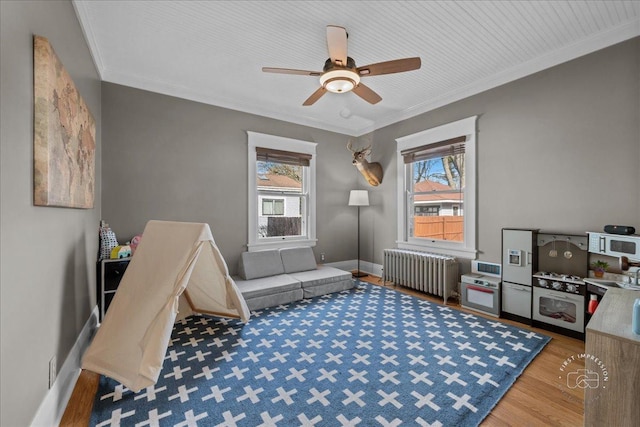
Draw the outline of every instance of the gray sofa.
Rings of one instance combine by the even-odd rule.
[[[251,252],[245,252],[241,254],[238,269],[238,275],[233,277],[236,284],[243,295],[250,310],[258,310],[263,308],[275,306],[352,288],[354,284],[351,273],[332,267],[317,265],[313,251],[310,247],[299,247],[286,249]]]

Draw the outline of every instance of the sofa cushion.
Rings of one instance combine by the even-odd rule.
[[[293,290],[301,289],[301,285],[300,281],[287,274],[281,274],[276,276],[264,277],[259,279],[247,280],[243,280],[239,278],[233,278],[236,284],[245,299],[249,299],[263,296],[276,294]]]
[[[304,298],[312,298],[328,294],[342,291],[350,289],[354,287],[355,283],[353,279],[350,278],[336,282],[335,282],[309,287],[305,287],[302,289]]]
[[[323,266],[319,266],[314,270],[291,273],[290,276],[298,280],[302,283],[302,287],[306,288],[325,285],[331,283],[347,280],[351,281],[352,277],[351,273],[333,267]]]
[[[285,273],[292,273],[313,270],[317,268],[315,257],[313,250],[309,247],[295,247],[297,248],[280,249],[280,254]]]
[[[269,307],[274,307],[298,301],[303,299],[303,289],[295,289],[289,291],[281,292],[274,294],[251,298],[244,298],[249,309],[249,310],[254,311],[263,309]]]
[[[239,262],[238,274],[243,279],[247,280],[277,275],[285,272],[280,254],[278,250],[264,250],[266,251],[246,252],[242,252]]]

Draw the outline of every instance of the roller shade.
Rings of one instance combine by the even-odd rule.
[[[284,164],[300,166],[309,166],[313,155],[280,150],[268,149],[269,148],[256,147],[257,161],[274,162]]]
[[[405,150],[401,151],[402,158],[405,164],[437,158],[461,154],[464,154],[465,150],[466,135],[438,142]]]

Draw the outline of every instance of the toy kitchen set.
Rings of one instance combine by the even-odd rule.
[[[585,327],[599,300],[606,291],[606,286],[640,290],[640,286],[633,285],[634,276],[616,275],[616,280],[596,280],[589,278],[589,256],[595,254],[613,257],[623,270],[640,266],[640,236],[599,233],[572,234],[541,231],[534,229],[520,229],[504,228],[502,232],[502,261],[501,316],[537,327],[581,339],[585,338]],[[593,298],[597,301],[589,304]]]
[[[591,277],[583,279],[587,284],[587,321],[588,321],[608,289],[613,288],[619,288],[640,291],[640,240],[640,235],[630,234],[636,231],[631,227],[623,227],[621,231],[613,228],[618,226],[606,226],[605,233],[589,232],[589,253],[612,262],[612,266],[623,273],[628,271],[629,275],[605,273],[603,278]]]

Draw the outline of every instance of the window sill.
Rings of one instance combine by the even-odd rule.
[[[452,256],[464,259],[476,259],[478,250],[461,247],[448,247],[439,245],[435,242],[416,242],[396,241],[396,244],[399,249],[413,250],[426,252],[430,252]]]
[[[285,248],[302,247],[313,247],[317,244],[317,239],[306,239],[292,240],[277,240],[265,242],[256,242],[248,244],[247,247],[249,252],[253,252],[262,250],[277,249]]]

